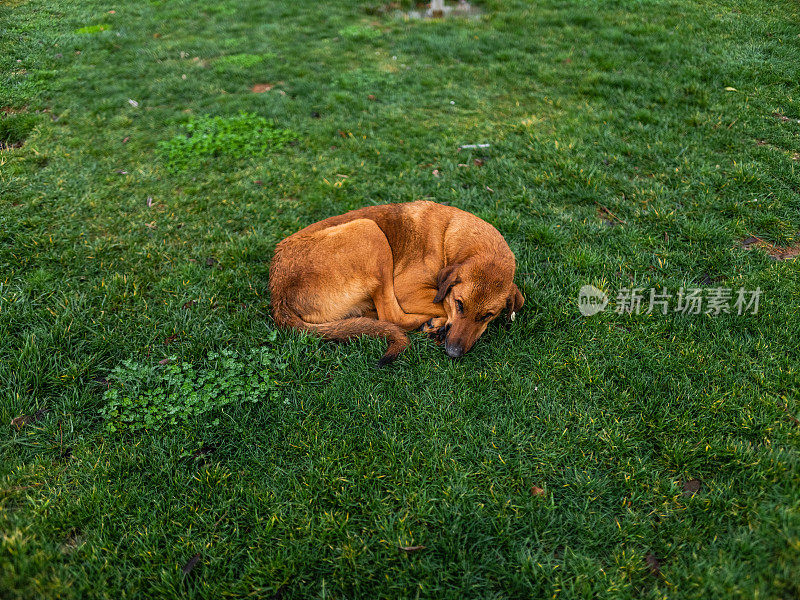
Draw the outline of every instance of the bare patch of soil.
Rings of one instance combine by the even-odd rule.
[[[794,259],[800,256],[800,241],[790,246],[778,246],[764,240],[756,236],[749,236],[740,243],[741,248],[746,249],[757,248],[765,251],[769,256],[775,260],[781,261]]]

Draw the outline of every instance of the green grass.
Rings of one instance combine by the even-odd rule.
[[[400,18],[377,2],[161,1],[116,3],[21,0],[0,6],[0,384],[0,598],[310,598],[792,598],[800,594],[800,398],[800,280],[797,260],[774,261],[762,247],[741,248],[748,236],[782,248],[800,242],[798,7],[793,2],[680,0],[486,1],[479,18],[433,22]],[[374,339],[338,346],[296,333],[273,332],[266,279],[272,250],[279,239],[316,220],[364,205],[433,198],[471,211],[498,226],[516,254],[525,307],[511,326],[495,321],[471,353],[457,363],[420,335],[392,369],[375,369],[384,345]],[[588,282],[605,289],[699,286],[764,290],[758,315],[580,315],[576,294]],[[234,136],[245,152],[214,150],[173,170],[162,149],[205,116],[227,122],[251,114],[292,135],[292,142]],[[287,364],[272,375],[261,402],[246,401],[253,351]],[[114,390],[128,390],[135,432],[111,430]],[[176,377],[198,392],[202,410],[169,394]],[[176,424],[140,427],[175,408]],[[159,362],[172,356],[188,367],[178,375]],[[692,478],[702,482],[694,495],[682,488]],[[488,150],[457,150],[474,143],[490,143]]]
[[[20,114],[9,114],[0,119],[0,148],[6,150],[17,146],[21,146],[36,126],[37,120],[36,115]]]
[[[168,169],[175,171],[202,166],[203,161],[213,160],[225,157],[240,160],[260,156],[280,148],[296,138],[293,132],[276,128],[269,120],[254,114],[241,113],[233,117],[212,117],[208,115],[197,118],[191,118],[184,126],[184,133],[159,143],[157,148]]]

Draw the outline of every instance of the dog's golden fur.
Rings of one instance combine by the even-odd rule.
[[[270,286],[273,316],[277,325],[315,332],[326,339],[343,341],[362,335],[386,338],[390,344],[380,364],[392,362],[409,344],[405,331],[421,328],[444,341],[447,354],[455,358],[469,350],[494,318],[505,308],[511,317],[523,306],[524,299],[514,283],[515,258],[502,236],[493,226],[466,211],[426,201],[367,207],[315,223],[288,237],[278,244],[270,269]]]

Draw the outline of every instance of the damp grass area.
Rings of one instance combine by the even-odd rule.
[[[800,322],[800,148],[799,7],[790,1],[626,0],[476,2],[467,15],[431,21],[413,2],[120,1],[15,0],[0,6],[0,598],[792,598],[800,594],[800,380],[797,345]],[[497,319],[470,353],[456,362],[421,334],[391,368],[375,368],[385,344],[367,338],[342,346],[272,327],[267,286],[270,256],[278,240],[317,220],[361,206],[426,198],[458,206],[493,223],[515,251],[525,306],[512,324]],[[715,315],[677,309],[697,289],[706,302],[730,291],[729,310]],[[587,318],[579,312],[578,293],[585,284],[608,296],[607,309]],[[738,291],[760,292],[758,311],[735,309]],[[639,314],[614,309],[641,294]],[[650,290],[667,303],[647,312]]]

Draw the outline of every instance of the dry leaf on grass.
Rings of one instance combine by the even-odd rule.
[[[645,557],[645,561],[648,567],[650,572],[653,576],[657,577],[661,576],[661,561],[652,553],[648,553]]]
[[[682,484],[683,494],[686,496],[691,496],[697,493],[702,487],[702,482],[698,479],[694,478],[686,481]]]
[[[263,93],[269,91],[273,89],[275,84],[269,83],[263,83],[259,84],[252,85],[251,92],[256,93]]]
[[[188,575],[197,565],[200,561],[201,556],[200,553],[197,553],[183,566],[182,571],[182,575]]]
[[[35,413],[31,415],[22,415],[11,420],[11,425],[18,430],[20,430],[26,425],[34,423],[41,419],[46,412],[47,412],[47,408],[42,408]]]

